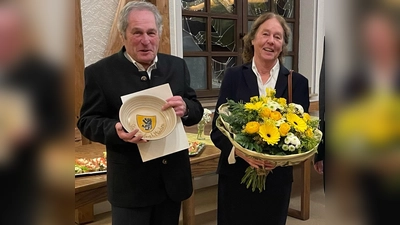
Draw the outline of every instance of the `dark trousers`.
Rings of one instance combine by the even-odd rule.
[[[242,176],[242,174],[231,176],[219,175],[218,196],[218,201],[217,224],[222,225],[285,225],[286,223],[292,184],[291,182],[279,183],[267,177],[267,182],[266,189],[261,194],[257,189],[254,193],[243,184],[240,184]]]
[[[179,225],[179,217],[181,205],[181,202],[175,202],[169,199],[168,199],[157,205],[145,207],[133,208],[124,208],[112,206],[112,225]]]

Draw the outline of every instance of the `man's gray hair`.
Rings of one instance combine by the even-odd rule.
[[[156,6],[149,2],[143,1],[130,1],[124,6],[120,12],[118,22],[118,29],[121,35],[126,39],[126,30],[129,24],[128,23],[128,19],[130,12],[134,11],[138,11],[145,10],[152,12],[155,18],[156,26],[157,26],[158,34],[161,37],[163,25],[162,24],[162,17]]]

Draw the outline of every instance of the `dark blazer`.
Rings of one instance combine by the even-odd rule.
[[[252,192],[251,189],[246,189],[245,185],[241,184],[241,180],[249,164],[237,156],[235,164],[229,164],[227,160],[232,148],[230,141],[216,128],[215,123],[218,116],[218,112],[216,112],[213,119],[211,138],[214,144],[221,150],[221,154],[218,167],[219,178],[218,197],[218,214],[217,219],[219,225],[265,224],[284,225],[286,222],[293,178],[293,171],[292,167],[278,167],[268,174],[266,182],[266,190],[260,193],[258,191]],[[227,69],[221,86],[219,98],[216,107],[218,107],[229,99],[236,101],[241,101],[248,102],[252,96],[259,96],[258,87],[256,75],[252,71],[251,64],[244,64],[244,65]],[[302,105],[306,112],[309,107],[308,80],[298,73],[293,72],[293,102]],[[277,97],[288,98],[287,77],[289,73],[288,69],[281,65],[277,81],[275,88]]]
[[[183,59],[169,55],[158,54],[157,68],[152,71],[151,78],[144,81],[140,80],[142,76],[147,76],[147,72],[139,72],[136,66],[124,57],[125,47],[120,52],[99,61],[85,68],[85,86],[82,106],[79,120],[77,125],[82,134],[89,139],[106,145],[107,153],[107,176],[108,198],[111,204],[118,207],[143,207],[160,203],[168,197],[175,201],[181,201],[189,197],[192,192],[192,186],[190,164],[187,150],[182,151],[143,163],[136,144],[126,143],[118,137],[114,126],[119,120],[119,110],[122,104],[120,96],[139,91],[166,83],[170,84],[173,95],[182,96],[189,110],[188,118],[182,120],[184,125],[189,126],[196,124],[201,120],[203,113],[203,108],[197,99],[195,91],[190,87],[190,77],[188,69]]]
[[[222,83],[221,89],[216,107],[216,112],[213,119],[211,138],[217,148],[218,147],[221,151],[221,155],[218,168],[218,173],[229,174],[242,174],[244,170],[248,165],[245,161],[239,158],[235,164],[229,165],[227,159],[230,153],[232,146],[228,138],[223,135],[215,125],[216,120],[219,115],[217,111],[218,107],[229,99],[236,101],[241,101],[248,102],[252,96],[259,96],[258,87],[256,75],[252,72],[251,63],[236,67],[227,69],[224,79]],[[302,105],[305,111],[308,112],[309,102],[308,80],[299,73],[293,72],[293,102]],[[288,98],[288,94],[287,85],[288,87],[287,77],[289,74],[289,70],[282,65],[280,65],[280,70],[275,88],[276,90],[276,97]],[[278,168],[275,169],[273,174],[276,175],[277,179],[283,181],[292,181],[290,170],[286,170],[286,168]],[[285,176],[280,176],[280,172],[277,171],[281,171],[287,175]]]

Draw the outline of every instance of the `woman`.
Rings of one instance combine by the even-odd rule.
[[[211,138],[214,144],[221,150],[221,154],[218,169],[219,178],[218,195],[218,213],[217,220],[219,225],[267,224],[278,225],[284,225],[286,221],[293,177],[292,176],[292,167],[276,167],[270,162],[252,159],[235,150],[230,142],[216,127],[216,121],[218,114],[217,109],[213,119]],[[280,16],[273,13],[267,13],[260,16],[254,23],[250,31],[244,38],[243,65],[227,69],[221,87],[216,109],[228,99],[247,102],[253,96],[265,95],[265,89],[268,87],[276,89],[276,97],[288,98],[288,80],[289,70],[283,66],[282,61],[289,40],[290,30],[284,19]],[[257,191],[253,192],[240,182],[245,170],[249,165],[255,167],[262,167],[272,169],[267,177],[266,190],[260,193]],[[293,102],[302,105],[306,112],[309,107],[308,81],[303,75],[293,72]],[[232,164],[228,163],[229,154],[235,154],[236,162]]]

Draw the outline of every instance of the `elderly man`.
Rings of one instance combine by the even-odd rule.
[[[184,60],[173,56],[158,53],[160,38],[162,31],[162,18],[156,7],[152,4],[147,2],[131,1],[124,6],[120,13],[118,26],[123,42],[123,48],[117,53],[101,60],[85,68],[85,81],[84,98],[78,123],[78,127],[83,135],[93,141],[105,144],[107,149],[108,170],[107,174],[108,190],[108,198],[112,206],[112,225],[138,224],[143,225],[163,225],[178,224],[181,201],[191,196],[192,190],[190,163],[187,150],[181,151],[146,162],[142,162],[137,143],[147,142],[137,129],[129,133],[124,130],[119,120],[119,110],[122,104],[120,96],[139,91],[163,84],[169,83],[174,96],[168,99],[163,109],[173,107],[177,116],[181,117],[184,125],[189,126],[196,124],[201,120],[203,113],[203,108],[197,99],[195,91],[190,87],[190,75]]]

